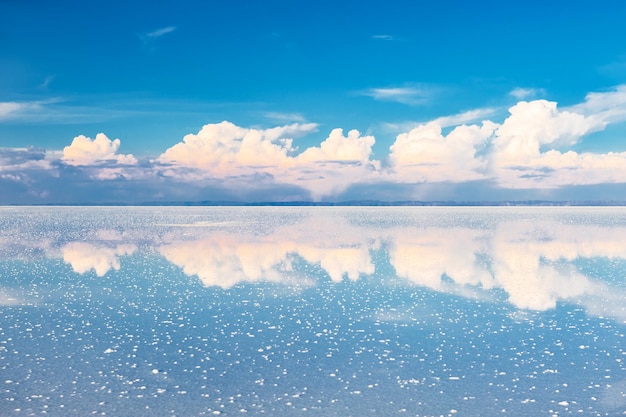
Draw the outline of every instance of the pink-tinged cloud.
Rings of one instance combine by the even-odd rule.
[[[546,189],[572,186],[611,183],[626,183],[626,152],[608,153],[578,153],[567,148],[579,143],[584,136],[604,129],[609,123],[626,120],[626,87],[619,87],[616,91],[589,94],[585,102],[562,110],[558,108],[557,103],[544,100],[520,101],[509,109],[509,115],[501,124],[486,120],[479,124],[458,126],[446,135],[442,135],[443,117],[418,126],[408,132],[399,134],[390,149],[389,169],[380,177],[392,182],[419,183],[458,182],[486,179],[492,180],[502,189]]]
[[[494,109],[479,109],[437,118],[422,124],[411,123],[396,125],[398,134],[386,158],[374,159],[372,150],[376,142],[374,135],[363,135],[356,130],[334,129],[314,147],[298,147],[297,139],[317,131],[318,125],[311,123],[296,123],[265,129],[241,127],[227,121],[206,125],[195,134],[189,134],[152,160],[139,163],[133,155],[119,153],[121,141],[100,133],[93,139],[80,135],[61,151],[41,151],[30,149],[0,149],[0,181],[15,190],[13,195],[25,195],[24,190],[44,196],[52,178],[58,178],[64,189],[72,190],[70,181],[77,177],[123,184],[113,190],[125,199],[124,191],[130,188],[148,190],[146,201],[156,195],[175,200],[221,195],[240,200],[264,200],[266,190],[285,199],[311,198],[317,200],[350,196],[367,186],[369,196],[387,195],[385,189],[396,186],[408,191],[408,198],[415,198],[409,188],[427,191],[418,198],[431,199],[433,189],[476,181],[473,185],[486,191],[528,190],[517,195],[536,196],[548,190],[565,190],[569,187],[611,184],[626,184],[626,152],[582,153],[571,149],[588,135],[612,124],[626,121],[626,85],[612,91],[588,94],[584,102],[564,108],[545,100],[521,101],[511,107],[505,120],[493,120]],[[15,106],[4,106],[7,113],[15,111]],[[406,193],[396,198],[406,199]]]
[[[510,115],[496,131],[491,154],[492,172],[499,185],[504,188],[554,188],[566,186],[626,182],[626,153],[609,153],[605,154],[579,153],[572,151],[561,151],[560,149],[578,143],[584,135],[604,129],[608,123],[607,117],[614,114],[603,111],[589,115],[568,111],[558,110],[556,103],[543,100],[530,102],[521,102],[510,109]],[[594,95],[591,108],[598,108],[600,99]],[[580,105],[577,109],[582,110],[586,106]]]
[[[106,163],[114,163],[124,165],[135,165],[138,161],[133,155],[129,154],[126,155],[117,153],[121,143],[119,139],[110,140],[105,134],[99,132],[93,140],[83,135],[76,136],[70,145],[65,147],[63,151],[62,161],[69,165],[82,166],[98,165]]]
[[[318,214],[310,217],[306,220],[293,225],[278,225],[267,234],[262,236],[254,233],[254,222],[244,228],[236,224],[208,224],[204,223],[185,225],[185,235],[164,236],[166,243],[159,247],[159,252],[174,264],[182,268],[185,274],[198,276],[205,285],[228,288],[243,282],[268,281],[272,282],[302,285],[312,285],[314,281],[301,272],[295,271],[293,265],[297,258],[313,265],[319,265],[328,275],[332,281],[339,282],[346,278],[354,281],[363,275],[373,274],[376,270],[371,258],[370,250],[378,247],[377,242],[364,235],[363,230],[335,217],[332,222],[326,216]],[[206,232],[207,227],[225,228],[225,230]]]
[[[112,247],[97,245],[85,242],[72,242],[61,248],[64,262],[69,263],[74,271],[78,273],[83,274],[93,269],[98,277],[103,277],[110,269],[119,270],[120,266],[119,260],[119,256],[124,255],[129,255],[135,252],[136,246],[132,244],[121,244],[116,247]]]
[[[239,178],[243,187],[252,185],[249,180],[254,176],[259,181],[259,175],[264,175],[275,183],[299,186],[309,191],[313,198],[318,199],[325,196],[339,193],[379,167],[378,161],[370,161],[371,148],[375,141],[374,136],[361,136],[357,130],[351,130],[346,137],[341,129],[336,129],[317,147],[311,147],[298,154],[298,150],[293,146],[293,138],[311,133],[318,129],[316,124],[295,124],[263,130],[244,128],[225,121],[217,124],[207,124],[196,134],[185,135],[183,141],[166,150],[156,161],[166,166],[165,174],[174,178],[189,180],[206,178],[231,180]]]
[[[419,126],[406,133],[398,135],[395,142],[390,148],[390,154],[389,159],[391,168],[390,177],[393,181],[404,182],[461,182],[489,178],[486,172],[487,162],[484,157],[478,155],[478,151],[485,146],[497,127],[495,123],[487,121],[480,126],[476,125],[462,125],[457,127],[445,137],[442,133],[442,126],[435,122]]]

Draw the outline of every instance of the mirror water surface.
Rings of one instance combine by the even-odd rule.
[[[88,416],[202,416],[225,415],[318,416],[616,416],[626,412],[626,211],[622,208],[476,208],[182,207],[0,207],[0,415]]]

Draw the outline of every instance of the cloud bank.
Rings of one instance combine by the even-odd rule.
[[[375,136],[354,130],[330,129],[317,146],[299,147],[298,140],[305,136],[310,137],[321,130],[318,124],[301,122],[266,129],[243,127],[228,121],[207,124],[196,133],[188,134],[153,159],[138,160],[131,154],[120,153],[121,139],[110,139],[102,132],[93,139],[80,134],[61,151],[36,151],[25,149],[0,149],[0,182],[19,184],[31,194],[46,187],[38,182],[42,178],[58,178],[66,184],[69,193],[78,174],[92,179],[95,189],[99,180],[108,180],[112,187],[116,181],[125,181],[124,188],[145,190],[146,199],[169,195],[170,199],[185,198],[182,189],[195,190],[186,197],[193,198],[206,190],[204,200],[216,195],[238,195],[244,200],[263,195],[268,199],[310,198],[315,200],[338,199],[356,187],[367,192],[359,198],[379,195],[385,187],[403,185],[448,187],[452,184],[482,184],[486,191],[508,190],[523,195],[520,191],[545,192],[579,187],[626,184],[626,152],[576,152],[575,147],[589,135],[626,120],[626,86],[619,86],[612,91],[588,94],[583,102],[562,109],[555,101],[542,100],[519,101],[508,109],[508,115],[502,120],[489,120],[496,112],[491,108],[470,110],[460,114],[440,117],[421,124],[405,123],[389,147],[387,155],[374,155]],[[379,98],[403,97],[417,93],[411,89],[384,89],[377,92]],[[6,117],[19,108],[5,102],[1,111]],[[525,98],[535,91],[519,89],[510,94]]]
[[[313,198],[319,198],[341,192],[354,182],[379,168],[379,162],[370,160],[371,148],[375,141],[374,136],[362,136],[357,130],[351,130],[345,137],[341,129],[334,129],[319,147],[311,147],[298,154],[292,139],[317,130],[317,125],[312,123],[302,124],[293,124],[264,130],[243,128],[225,121],[220,123],[206,125],[196,134],[190,134],[184,137],[183,141],[171,147],[161,154],[157,161],[164,166],[163,174],[174,179],[181,180],[218,179],[235,182],[243,186],[258,186],[260,182],[272,182],[299,186],[308,190]]]

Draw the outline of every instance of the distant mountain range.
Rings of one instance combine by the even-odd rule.
[[[44,206],[323,206],[404,206],[450,206],[454,207],[463,206],[626,206],[626,201],[597,200],[579,201],[522,200],[508,201],[390,201],[368,200],[351,200],[353,201],[332,202],[293,201],[277,202],[272,201],[264,202],[211,201],[188,201],[123,203],[119,202],[99,203],[93,203],[89,202],[70,204],[41,204]]]

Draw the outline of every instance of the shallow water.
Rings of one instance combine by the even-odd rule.
[[[394,208],[208,207],[186,208],[0,207],[0,415],[108,416],[143,416],[268,415],[277,416],[616,416],[626,411],[626,210],[622,208]]]

